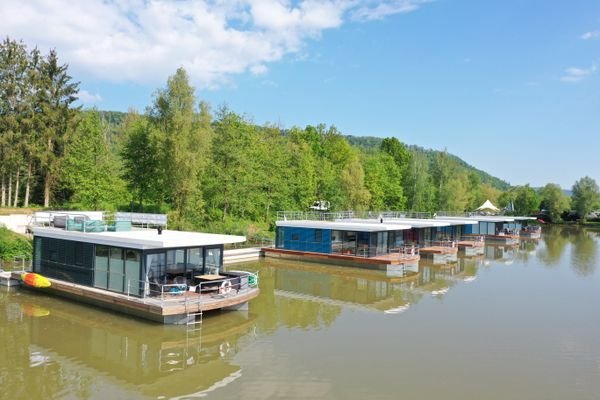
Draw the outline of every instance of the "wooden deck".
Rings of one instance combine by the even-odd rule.
[[[427,246],[429,247],[424,247],[419,249],[420,253],[423,254],[433,254],[448,255],[457,254],[458,250],[458,247],[436,246]]]
[[[463,240],[458,242],[458,246],[459,248],[464,247],[474,248],[477,247],[483,247],[485,246],[485,242],[481,241],[473,241],[467,240]]]
[[[248,288],[237,293],[233,291],[228,295],[214,294],[199,294],[192,292],[184,292],[180,294],[166,294],[162,297],[150,297],[140,298],[96,288],[76,284],[55,279],[49,278],[52,287],[45,289],[30,288],[37,291],[54,294],[81,302],[159,322],[169,324],[184,323],[179,321],[187,321],[188,314],[220,309],[232,308],[245,304],[250,300],[258,296],[259,288]]]
[[[419,254],[411,255],[406,255],[398,253],[394,253],[373,257],[366,257],[349,255],[333,254],[327,254],[321,253],[279,249],[273,248],[263,248],[264,255],[274,257],[292,258],[300,261],[305,260],[327,263],[341,264],[360,267],[375,267],[385,265],[395,265],[410,264],[418,262],[420,258]]]

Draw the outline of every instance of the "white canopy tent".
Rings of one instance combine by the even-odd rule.
[[[499,211],[499,208],[498,208],[492,204],[489,200],[486,200],[481,206],[476,209],[476,211],[488,211],[495,212]]]

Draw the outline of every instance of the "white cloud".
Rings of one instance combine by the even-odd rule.
[[[426,3],[430,2],[432,0],[403,0],[381,1],[373,0],[363,2],[352,11],[352,17],[356,20],[379,20],[391,15],[411,12],[416,10]]]
[[[82,89],[80,89],[78,93],[78,99],[81,103],[86,104],[92,104],[101,102],[103,100],[101,96],[99,94],[95,94],[91,93],[86,90]]]
[[[265,74],[269,63],[275,62],[292,53],[300,53],[308,40],[318,39],[324,30],[337,28],[350,20],[366,21],[417,10],[425,0],[204,0],[90,0],[73,2],[69,0],[1,0],[0,5],[0,25],[4,34],[16,39],[23,39],[30,47],[37,46],[44,51],[55,47],[61,59],[77,71],[104,80],[114,82],[130,81],[156,84],[163,81],[180,66],[186,67],[196,86],[207,87],[218,85],[228,81],[232,75],[244,73]]]
[[[574,67],[572,67],[565,69],[564,74],[561,78],[561,81],[565,82],[574,83],[580,82],[596,72],[597,70],[596,64],[591,67],[586,69]]]
[[[590,31],[586,32],[580,36],[580,39],[585,40],[596,39],[600,38],[600,31]]]

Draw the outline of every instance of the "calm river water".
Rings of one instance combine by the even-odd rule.
[[[234,267],[259,271],[261,295],[250,304],[250,312],[226,312],[205,316],[202,328],[195,332],[182,327],[156,325],[32,292],[2,288],[0,296],[0,399],[194,399],[198,398],[235,399],[600,399],[600,234],[598,230],[546,228],[540,241],[523,241],[518,248],[487,247],[485,257],[459,260],[455,265],[440,267],[420,263],[418,273],[404,279],[366,270],[267,259]]]

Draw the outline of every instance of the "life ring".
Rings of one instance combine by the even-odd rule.
[[[230,293],[232,289],[232,285],[230,280],[224,280],[220,286],[219,290],[219,294],[223,294],[225,295]]]

